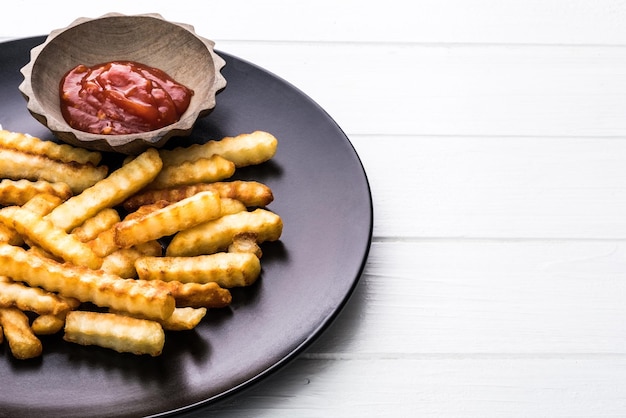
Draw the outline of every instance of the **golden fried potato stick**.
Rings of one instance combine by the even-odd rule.
[[[196,327],[206,315],[207,309],[203,307],[197,308],[186,307],[182,308],[176,308],[173,314],[167,319],[160,322],[164,329],[170,331],[179,331],[190,330]]]
[[[115,241],[115,231],[114,227],[109,229],[102,232],[94,239],[85,243],[91,248],[94,253],[100,257],[105,257],[120,249]]]
[[[196,308],[188,307],[184,307],[182,308],[176,308],[171,316],[167,319],[158,321],[166,331],[182,331],[194,329],[199,324],[206,314],[207,310],[205,307]],[[128,315],[127,313],[118,311],[112,312],[121,315]]]
[[[182,283],[178,281],[170,281],[168,282],[156,281],[159,285],[163,285],[170,291],[176,302],[176,307],[189,307],[198,308],[202,307],[211,308],[222,308],[228,306],[232,301],[232,296],[229,290],[221,287],[216,282],[204,283]]]
[[[87,242],[93,240],[102,232],[111,228],[121,220],[118,211],[112,208],[104,208],[92,217],[85,220],[82,225],[75,228],[71,231],[71,234],[77,237],[82,242]]]
[[[110,228],[102,232],[94,239],[87,242],[87,243],[98,256],[105,257],[120,249],[115,240],[115,230],[117,223]],[[134,219],[138,219],[150,213],[162,208],[166,207],[169,203],[165,201],[160,201],[153,204],[142,206],[134,212],[129,213],[124,219],[124,221],[129,221]]]
[[[150,189],[159,189],[175,187],[204,182],[213,182],[222,180],[231,177],[235,171],[235,167],[234,163],[218,155],[214,155],[207,158],[201,158],[194,161],[187,161],[175,166],[164,166],[160,173],[148,187]]]
[[[87,243],[98,256],[105,257],[120,249],[120,248],[115,241],[115,228],[119,221],[109,228],[99,233],[97,237],[87,242]],[[169,205],[164,200],[151,205],[147,205],[142,207],[136,211],[129,214],[123,220],[129,220],[138,218],[158,209]]]
[[[52,292],[57,292],[63,296],[74,298],[82,302],[90,302],[98,306],[122,310],[135,314],[141,314],[148,318],[164,319],[170,316],[175,307],[175,300],[166,288],[148,282],[131,279],[123,279],[118,276],[112,275],[99,270],[92,270],[68,264],[61,264],[50,259],[44,258],[28,252],[21,248],[0,243],[0,274],[28,283],[32,287],[41,287]]]
[[[36,317],[31,324],[31,329],[35,335],[50,335],[55,334],[63,329],[65,323],[64,314],[63,318],[55,315],[47,314],[45,315],[41,315]]]
[[[28,318],[25,313],[16,308],[0,308],[0,326],[3,328],[4,334],[9,344],[10,349],[14,357],[18,359],[28,359],[40,356],[42,352],[42,346],[41,342],[35,335],[30,327]]]
[[[246,166],[259,164],[270,159],[275,155],[277,147],[277,139],[269,133],[262,131],[255,131],[255,132],[243,134],[233,137],[225,137],[218,141],[212,140],[202,144],[194,144],[187,148],[181,147],[170,150],[159,150],[165,166],[179,165],[185,161],[194,161],[201,158],[207,158],[213,155],[219,155],[233,162],[237,168]]]
[[[13,229],[1,223],[0,224],[0,243],[6,243],[12,245],[21,245],[24,243],[22,237]]]
[[[251,253],[232,253],[221,252],[213,254],[188,257],[141,257],[134,264],[140,279],[148,280],[177,281],[184,283],[207,283],[214,282],[224,288],[247,286],[255,282],[261,271],[261,265],[258,257]]]
[[[34,196],[23,205],[22,204],[22,209],[28,210],[38,215],[43,217],[49,213],[63,202],[62,198],[58,196],[46,193],[42,193]]]
[[[162,256],[162,245],[157,241],[150,241],[130,248],[120,249],[113,252],[105,257],[100,269],[108,273],[117,275],[123,278],[133,278],[137,276],[134,264],[137,259],[146,256]]]
[[[0,148],[0,178],[8,178],[17,180],[22,179],[26,179],[35,181],[39,180],[43,180],[51,182],[63,182],[69,185],[73,193],[76,194],[93,185],[104,178],[109,170],[106,166],[94,166],[90,164],[65,163],[54,160],[44,156],[29,154],[11,149]]]
[[[242,212],[247,210],[246,206],[238,200],[229,198],[220,198],[221,206],[221,216]]]
[[[16,230],[19,234],[40,246],[45,250],[55,256],[79,266],[83,266],[93,269],[98,269],[102,263],[102,258],[96,255],[89,246],[79,241],[76,237],[69,234],[54,225],[48,220],[26,209],[13,206],[4,208],[0,212],[0,222],[7,226]]]
[[[233,237],[233,241],[228,247],[227,251],[231,253],[250,253],[254,254],[257,258],[261,259],[263,254],[258,242],[257,234],[253,232],[245,232],[237,234]]]
[[[121,203],[153,180],[160,170],[162,165],[158,152],[151,148],[141,154],[127,164],[116,170],[104,179],[96,183],[79,194],[69,199],[52,211],[47,217],[53,224],[66,231],[70,231],[105,208],[112,207]]]
[[[85,149],[64,144],[60,144],[50,141],[45,141],[27,134],[7,131],[8,130],[0,130],[0,147],[42,156],[65,163],[91,164],[95,166],[100,163],[102,156],[100,152],[93,151],[89,151]]]
[[[221,215],[221,206],[219,194],[207,191],[195,195],[159,209],[140,217],[120,222],[115,226],[115,242],[121,248],[125,248],[173,234],[177,232],[216,218]]]
[[[23,311],[28,311],[35,312],[40,315],[50,314],[53,315],[65,315],[73,306],[64,298],[40,288],[27,286],[19,282],[0,282],[0,308],[15,307]]]
[[[215,191],[219,193],[221,198],[228,198],[240,201],[247,207],[264,207],[270,204],[274,198],[271,188],[262,183],[254,181],[248,181],[237,180],[233,181],[208,183],[201,183],[165,189],[151,190],[142,191],[125,201],[123,205],[126,210],[131,211],[135,210],[141,206],[163,200],[170,202],[170,203],[178,201],[202,191]]]
[[[45,216],[63,201],[57,196],[46,194],[38,194],[32,198],[22,206],[22,208],[30,211],[40,216]],[[4,242],[13,245],[20,245],[24,244],[24,239],[16,230],[7,226],[0,222],[0,242]]]
[[[165,336],[162,326],[157,322],[150,320],[134,318],[129,316],[110,313],[104,313],[85,311],[73,311],[67,314],[64,331],[64,340],[83,345],[95,345],[114,350],[121,353],[126,352],[140,355],[147,354],[153,356],[161,355],[165,340]]]
[[[177,233],[173,238],[166,250],[166,256],[191,256],[203,254],[210,254],[227,249],[236,235],[245,232],[257,233],[257,242],[274,241],[279,239],[282,233],[283,225],[282,219],[276,214],[264,209],[257,209],[251,212],[246,211],[224,216]]]
[[[52,254],[40,247],[33,243],[30,242],[26,244],[30,246],[27,248],[27,252],[37,255],[44,258],[48,258],[60,263],[64,263],[65,261],[63,259]]]
[[[40,216],[45,216],[63,201],[57,196],[46,194],[39,194],[36,195],[23,205],[22,208],[30,211]],[[20,245],[24,244],[24,237],[18,233],[15,229],[11,228],[0,222],[0,242],[5,242],[14,245]],[[10,211],[13,209],[6,209]],[[0,210],[1,212],[4,208]]]
[[[57,196],[62,200],[65,200],[72,196],[72,192],[69,186],[65,183],[53,183],[46,181],[32,181],[24,179],[17,180],[5,179],[0,182],[0,204],[5,206],[16,205],[20,206],[24,204],[36,195],[41,194],[45,194]]]

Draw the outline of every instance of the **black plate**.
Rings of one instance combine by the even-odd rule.
[[[57,336],[43,338],[44,354],[39,360],[14,361],[5,342],[0,347],[0,416],[28,416],[99,417],[180,413],[191,412],[192,408],[206,406],[259,380],[292,359],[323,331],[347,301],[360,277],[370,247],[373,217],[369,185],[361,163],[347,137],[327,113],[308,97],[288,83],[256,66],[220,51],[227,63],[223,73],[228,82],[227,88],[219,94],[215,111],[199,122],[189,138],[172,140],[169,145],[188,144],[259,130],[271,131],[280,141],[274,160],[257,167],[239,170],[238,177],[264,182],[274,190],[275,200],[269,207],[283,218],[285,227],[280,242],[263,244],[262,276],[253,287],[234,291],[232,307],[210,312],[195,331],[167,334],[164,353],[158,358],[120,354],[96,347],[82,347],[64,342]],[[0,123],[5,129],[29,133],[42,138],[52,139],[50,132],[31,117],[17,88],[22,79],[19,69],[29,60],[29,50],[44,41],[43,36],[0,43]],[[114,165],[116,156],[107,156],[109,162]]]

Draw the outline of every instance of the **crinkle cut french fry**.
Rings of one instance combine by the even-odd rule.
[[[12,132],[5,130],[0,130],[0,147],[12,149],[27,153],[45,156],[51,159],[67,163],[91,164],[95,166],[100,163],[102,156],[100,152],[92,151],[64,144],[60,144],[50,141],[46,141],[30,135],[16,132]]]
[[[107,229],[99,233],[97,237],[87,242],[87,244],[99,257],[105,257],[120,249],[120,248],[115,241],[115,227],[119,222]],[[123,220],[129,220],[143,216],[148,213],[159,208],[167,206],[167,202],[162,201],[151,205],[145,206],[127,215]]]
[[[158,189],[175,187],[204,182],[210,182],[219,181],[231,177],[235,171],[235,165],[230,161],[218,155],[214,155],[208,158],[203,158],[190,162],[184,162],[179,165],[173,166],[164,166],[160,173],[148,187],[150,189]]]
[[[66,318],[64,332],[64,339],[69,342],[85,345],[95,345],[121,352],[126,352],[139,355],[146,354],[153,356],[161,355],[165,340],[165,336],[162,326],[157,322],[150,320],[134,318],[129,316],[110,313],[103,313],[87,311],[71,311]]]
[[[79,194],[67,200],[52,211],[46,218],[63,230],[68,231],[80,225],[86,220],[105,208],[114,206],[121,203],[153,180],[163,166],[158,153],[155,149],[150,148],[128,163],[115,171],[103,180],[99,181]]]
[[[30,327],[28,318],[24,312],[16,308],[0,308],[0,325],[3,329],[4,335],[8,341],[11,352],[16,359],[28,359],[40,356],[42,352],[42,346],[41,342],[35,335]]]
[[[64,318],[55,315],[48,314],[42,315],[36,317],[31,324],[31,329],[35,335],[51,335],[56,333],[63,329],[65,322]]]
[[[50,253],[78,266],[84,266],[92,269],[96,269],[100,267],[102,263],[102,258],[97,256],[88,245],[81,242],[75,237],[56,227],[49,221],[28,210],[14,206],[0,209],[0,221],[7,226],[13,228],[23,236],[34,242]]]
[[[30,287],[18,282],[0,282],[0,307],[15,307],[21,310],[35,312],[41,315],[47,314],[60,315],[67,313],[72,307],[65,299],[55,294],[36,287]]]
[[[234,137],[225,137],[218,141],[212,140],[202,144],[195,144],[186,148],[181,147],[170,150],[161,149],[160,152],[165,166],[178,165],[185,161],[192,161],[202,158],[206,158],[215,154],[223,157],[233,162],[238,167],[259,164],[270,159],[275,155],[277,147],[277,140],[274,136],[267,132],[261,131],[256,131],[251,133],[241,134]]]
[[[221,216],[223,216],[240,212],[247,210],[246,206],[238,200],[229,198],[221,198]]]
[[[245,232],[252,232],[257,234],[257,239],[259,243],[278,240],[282,234],[283,222],[279,215],[264,209],[257,209],[251,212],[246,211],[224,216],[177,233],[173,238],[166,251],[166,256],[191,256],[203,254],[210,254],[227,249],[236,235]]]
[[[57,292],[63,296],[75,298],[82,302],[90,302],[98,306],[122,310],[135,314],[140,314],[148,318],[164,319],[170,316],[175,307],[175,300],[166,288],[143,281],[139,281],[132,279],[123,279],[118,276],[111,275],[99,270],[92,270],[67,264],[63,264],[29,253],[21,248],[0,243],[0,275],[4,275],[19,281],[23,281],[34,287],[38,286],[52,292]]]
[[[22,206],[33,197],[40,194],[47,194],[56,196],[63,200],[65,200],[72,196],[72,192],[69,186],[65,183],[53,183],[41,180],[34,181],[23,179],[18,180],[4,179],[0,183],[0,204],[5,206],[16,205]]]
[[[82,242],[87,242],[93,240],[102,232],[112,227],[121,220],[118,211],[112,208],[105,208],[92,217],[85,220],[82,225],[75,228],[71,231],[71,234],[77,237]]]
[[[115,242],[121,248],[128,248],[134,245],[171,235],[177,232],[221,216],[221,205],[219,195],[214,192],[206,191],[195,195],[152,212],[144,216],[123,221],[115,226]]]
[[[124,208],[129,211],[135,210],[141,206],[163,200],[170,202],[175,202],[191,196],[202,191],[215,191],[219,193],[221,198],[229,198],[241,201],[246,207],[263,207],[269,205],[274,199],[272,189],[261,182],[251,181],[234,180],[234,181],[207,183],[201,183],[184,186],[153,190],[145,190],[133,196],[124,202]]]
[[[120,249],[115,240],[115,236],[116,232],[115,228],[117,223],[110,228],[102,232],[94,239],[86,243],[93,250],[95,254],[101,257],[105,257]],[[157,210],[168,206],[168,202],[164,201],[160,201],[149,205],[142,206],[134,212],[129,213],[124,219],[124,221],[129,221],[141,218]]]
[[[65,163],[54,160],[44,156],[29,154],[11,149],[0,148],[0,178],[37,180],[43,180],[51,182],[63,182],[69,185],[73,193],[76,194],[93,185],[104,178],[108,172],[108,168],[102,165],[96,166],[89,164]]]
[[[178,281],[161,282],[170,292],[175,299],[177,307],[190,307],[197,308],[201,307],[212,308],[222,308],[228,306],[232,301],[232,296],[229,290],[221,287],[216,282],[204,283],[182,283]]]
[[[205,307],[196,308],[188,307],[179,308],[177,307],[169,318],[159,321],[165,331],[181,331],[190,330],[196,327],[204,317],[207,311]],[[111,312],[121,315],[129,315],[126,313],[117,311],[115,312]]]
[[[34,196],[23,205],[21,209],[26,209],[40,216],[44,216],[54,209],[57,206],[62,203],[62,199],[57,196],[43,193]],[[12,245],[20,245],[24,244],[24,239],[15,229],[8,227],[0,222],[0,242],[8,243]],[[1,211],[5,209],[0,209]]]
[[[1,223],[0,224],[0,243],[6,243],[12,245],[22,245],[23,241],[22,237],[13,229]]]
[[[30,211],[40,216],[44,216],[51,212],[55,208],[60,205],[63,201],[59,196],[43,193],[37,195],[33,197],[24,204],[22,208]]]
[[[147,255],[152,256],[162,256],[162,249],[161,244],[157,241],[151,241],[129,248],[116,250],[104,258],[101,268],[104,271],[108,273],[117,275],[123,278],[133,278],[137,276],[134,264],[137,259]]]
[[[228,250],[229,253],[250,253],[254,254],[257,258],[262,259],[262,250],[258,244],[257,239],[257,234],[252,232],[244,232],[239,234],[238,234],[233,237],[233,242],[229,245]]]
[[[214,282],[224,288],[247,286],[255,282],[261,271],[260,260],[253,253],[230,253],[220,252],[214,254],[189,257],[141,257],[134,264],[140,279],[151,280],[176,281],[184,283],[205,283]]]
[[[29,246],[27,250],[27,252],[34,254],[40,257],[47,258],[51,259],[60,263],[64,263],[64,260],[50,253],[39,246],[38,246],[34,243],[31,242],[27,243]]]
[[[94,239],[85,243],[92,249],[92,251],[97,255],[103,258],[111,254],[119,249],[119,248],[115,241],[115,231],[114,227],[110,228],[110,229],[103,231]]]

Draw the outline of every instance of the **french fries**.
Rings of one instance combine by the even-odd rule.
[[[93,252],[90,247],[80,241],[75,237],[58,228],[49,221],[28,210],[17,207],[7,207],[0,211],[0,222],[14,229],[23,236],[27,238],[55,256],[79,266],[84,266],[93,269],[98,269],[102,263],[102,259]]]
[[[271,189],[267,186],[261,183],[254,181],[246,181],[237,180],[228,182],[200,183],[185,186],[168,188],[167,189],[147,190],[137,194],[124,202],[124,208],[129,211],[137,210],[139,207],[161,201],[165,201],[173,203],[203,191],[215,191],[219,194],[221,198],[230,198],[241,202],[247,207],[264,207],[270,204],[274,199]]]
[[[266,209],[274,198],[271,188],[259,182],[238,180],[226,181],[240,167],[264,162],[275,156],[277,140],[272,134],[259,131],[184,149],[164,150],[149,149],[136,157],[128,157],[120,168],[109,173],[106,166],[100,164],[101,154],[0,129],[0,343],[6,340],[15,359],[26,359],[41,356],[43,347],[37,336],[61,333],[66,341],[83,345],[96,345],[117,351],[154,356],[161,355],[167,334],[194,329],[214,309],[227,308],[232,302],[231,288],[253,285],[261,275],[261,243],[280,239],[283,226],[280,216]]]
[[[220,196],[214,192],[206,191],[195,195],[151,212],[147,215],[121,222],[116,225],[114,239],[116,244],[121,248],[126,248],[173,234],[179,231],[187,229],[220,216],[221,212]]]
[[[18,282],[0,282],[0,308],[15,307],[23,311],[28,311],[35,312],[41,315],[64,315],[72,309],[72,304],[70,304],[66,298],[63,298],[54,293],[49,292],[37,287],[30,287]]]
[[[0,205],[8,206],[9,205],[23,205],[36,195],[45,194],[56,196],[63,200],[65,200],[72,196],[72,192],[69,186],[65,183],[60,182],[54,183],[42,180],[38,181],[31,181],[24,179],[17,180],[5,179],[0,182]]]
[[[179,281],[171,281],[162,283],[171,293],[175,299],[177,307],[210,308],[222,308],[228,306],[232,300],[232,295],[229,290],[221,287],[216,283],[182,283]]]
[[[185,307],[183,308],[176,308],[171,316],[164,320],[158,321],[164,329],[162,330],[171,331],[179,331],[190,330],[196,327],[206,314],[208,309],[205,307],[196,308],[190,307]],[[120,315],[127,315],[125,312],[110,312]]]
[[[261,267],[259,259],[255,254],[246,252],[236,253],[219,252],[214,254],[191,257],[143,257],[136,260],[135,266],[140,279],[151,280],[176,281],[184,283],[205,283],[216,282],[220,287],[227,288],[249,286],[255,282],[261,271]]]
[[[96,238],[99,234],[115,225],[116,223],[120,222],[120,216],[118,211],[112,208],[105,208],[92,217],[85,220],[82,225],[74,228],[71,232],[71,234],[77,237],[82,242],[88,242]]]
[[[46,314],[35,317],[31,324],[31,329],[35,335],[50,335],[55,334],[60,331],[64,327],[65,323],[65,317],[62,317],[50,314]]]
[[[251,212],[246,211],[228,215],[219,218],[182,231],[174,236],[166,251],[166,256],[191,256],[203,254],[210,254],[227,249],[236,235],[246,232],[256,233],[257,242],[274,241],[281,237],[283,226],[282,219],[276,214],[265,209],[257,209]]]
[[[96,183],[79,194],[71,198],[56,208],[47,216],[50,221],[59,227],[67,231],[82,224],[86,220],[105,208],[114,206],[120,203],[152,181],[162,167],[162,163],[157,151],[153,149],[149,149],[102,180]]]
[[[186,148],[179,147],[172,150],[161,150],[160,154],[165,166],[177,166],[187,161],[195,161],[202,158],[208,158],[214,155],[219,155],[228,160],[233,162],[237,168],[252,165],[257,165],[269,160],[275,155],[278,141],[274,136],[269,133],[261,131],[257,131],[247,134],[243,134],[233,137],[225,137],[218,141],[212,140],[202,144],[196,144]]]
[[[96,345],[120,352],[127,352],[140,355],[145,354],[157,357],[162,351],[166,339],[161,325],[157,322],[144,319],[140,319],[112,313],[103,313],[87,311],[72,311],[66,317],[64,340],[83,345]]]
[[[40,356],[43,348],[40,340],[35,335],[30,327],[28,318],[24,312],[16,308],[0,308],[0,325],[9,344],[10,349],[14,357],[18,359],[28,359]]]
[[[85,189],[93,185],[104,178],[109,170],[106,166],[94,166],[90,164],[66,163],[51,159],[45,156],[30,154],[11,149],[0,148],[0,177],[19,180],[20,179],[25,179],[34,181],[43,180],[51,182],[61,182],[65,183],[69,186],[73,193],[79,193]]]
[[[12,149],[30,154],[40,155],[66,163],[90,164],[95,166],[100,163],[102,156],[100,152],[95,152],[65,144],[59,144],[49,141],[45,141],[38,138],[23,133],[11,132],[7,130],[0,130],[0,147]]]
[[[160,189],[181,186],[203,182],[212,182],[230,178],[234,173],[236,168],[234,163],[218,155],[214,155],[207,158],[202,158],[192,161],[186,161],[178,165],[173,165],[165,166],[156,178],[150,185],[150,189]]]
[[[108,274],[100,270],[92,270],[69,264],[61,264],[53,260],[45,258],[17,247],[4,244],[0,244],[0,275],[4,275],[16,280],[25,282],[31,286],[43,288],[51,292],[57,292],[63,296],[75,298],[83,302],[89,302],[102,307],[109,307],[143,315],[149,318],[165,319],[173,312],[175,305],[174,299],[165,288],[151,285],[145,282],[122,278]]]

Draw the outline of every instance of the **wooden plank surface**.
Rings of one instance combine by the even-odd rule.
[[[30,36],[34,33],[45,33],[68,24],[77,16],[97,17],[109,12],[121,12],[129,14],[158,12],[168,19],[193,24],[200,33],[217,40],[234,40],[254,43],[259,40],[298,42],[318,41],[331,43],[340,42],[373,43],[377,42],[398,43],[414,42],[455,44],[463,43],[512,44],[625,45],[626,31],[623,24],[625,1],[603,1],[532,0],[524,1],[473,0],[426,0],[412,3],[401,0],[389,0],[384,3],[354,0],[333,1],[325,0],[294,2],[286,0],[274,0],[259,2],[236,0],[225,2],[173,2],[165,0],[148,0],[97,2],[87,3],[76,0],[65,0],[61,8],[42,1],[15,0],[5,16],[0,32],[0,36]]]
[[[390,238],[447,238],[564,239],[625,239],[626,233],[626,141],[619,138],[591,137],[491,137],[365,136],[355,135],[351,139],[366,169],[374,198],[375,218],[375,236]]]
[[[240,402],[228,402],[216,410],[218,416],[223,418],[264,417],[317,417],[321,416],[362,417],[396,416],[401,417],[469,417],[481,418],[522,417],[622,417],[626,408],[626,360],[622,357],[592,359],[563,356],[524,358],[514,357],[468,358],[429,356],[399,360],[377,358],[356,360],[300,360],[272,378],[267,386],[260,386],[248,392],[247,397]]]

